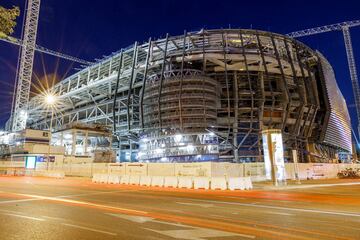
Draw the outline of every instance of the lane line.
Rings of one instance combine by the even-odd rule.
[[[119,190],[117,191],[92,191],[89,193],[77,194],[71,195],[67,195],[55,196],[58,198],[65,198],[74,197],[87,196],[100,195],[112,193],[126,192],[130,192],[129,191]]]
[[[212,204],[200,204],[196,203],[182,202],[174,202],[181,205],[186,205],[199,207],[206,208],[214,207],[214,205]]]
[[[110,232],[96,229],[92,228],[90,228],[82,226],[65,223],[62,223],[62,225],[66,226],[80,229],[94,232],[101,233],[109,235],[115,236],[118,234],[116,233]]]
[[[343,183],[325,184],[311,184],[307,185],[289,186],[285,186],[280,188],[280,190],[294,189],[298,189],[315,188],[327,187],[338,186],[347,186],[360,185],[360,182],[352,182],[350,183]],[[274,189],[279,190],[279,188],[277,187],[268,187],[265,189],[269,189],[273,190]]]
[[[281,210],[285,210],[301,212],[305,212],[316,213],[334,215],[345,216],[356,217],[360,217],[360,214],[352,213],[341,212],[327,211],[311,209],[295,208],[284,207],[255,204],[250,204],[234,202],[229,202],[210,200],[192,199],[190,200],[201,202],[216,203],[221,204],[234,205],[259,208],[264,208]]]
[[[17,217],[27,219],[39,221],[46,221],[45,219],[34,217],[22,215],[9,213],[1,213],[1,214],[9,216]]]
[[[97,192],[93,191],[90,193],[79,194],[69,195],[63,195],[53,197],[55,198],[68,198],[73,197],[86,196],[99,195],[113,193],[122,192],[124,191],[115,191]],[[42,199],[38,199],[32,198],[30,199],[24,199],[10,200],[0,201],[0,204],[16,203],[21,202],[38,201]],[[24,194],[18,193],[9,193],[12,194],[18,195],[22,195]],[[0,193],[5,193],[7,192],[0,191]]]
[[[50,197],[38,195],[26,194],[15,194],[18,195],[35,199],[43,200],[47,200],[51,201],[67,203],[79,205],[85,205],[100,208],[105,209],[109,209],[114,210],[123,211],[135,214],[148,214],[148,212],[138,210],[123,208],[106,205],[99,204],[88,202],[75,200],[59,198],[57,197]]]
[[[271,211],[267,211],[264,213],[273,214],[279,215],[290,216],[294,216],[295,214],[288,213],[278,212]]]
[[[42,217],[48,219],[52,220],[61,221],[67,220],[67,219],[55,217],[48,216],[42,215]]]
[[[15,203],[22,202],[36,201],[39,199],[20,199],[16,200],[10,200],[0,201],[0,205],[1,204]]]

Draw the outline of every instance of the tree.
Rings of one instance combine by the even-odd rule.
[[[20,12],[19,8],[14,6],[10,9],[6,9],[6,8],[0,6],[0,38],[2,38],[6,37],[14,32],[14,29],[16,25],[16,18],[19,16]]]

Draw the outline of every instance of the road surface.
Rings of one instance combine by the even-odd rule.
[[[283,190],[222,191],[186,190],[117,185],[95,184],[88,180],[71,178],[59,179],[20,177],[0,177],[0,239],[12,240],[29,239],[97,239],[101,240],[114,239],[181,239],[200,240],[265,239],[360,239],[360,181],[352,185],[346,181],[341,185],[314,187],[305,187]]]

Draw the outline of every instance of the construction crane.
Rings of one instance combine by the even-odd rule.
[[[37,32],[38,22],[40,6],[40,0],[28,0],[26,8],[26,17],[23,36],[23,44],[21,49],[20,62],[18,73],[17,85],[15,103],[13,115],[12,129],[14,132],[22,130],[26,127],[27,113],[27,108],[29,99],[33,66],[33,62],[34,58]]]
[[[27,0],[26,7],[25,5],[26,13],[24,25],[23,40],[10,37],[0,39],[0,40],[20,46],[21,52],[20,56],[16,82],[15,85],[16,89],[14,90],[15,98],[12,108],[12,113],[10,117],[11,125],[11,130],[15,132],[22,130],[26,127],[27,111],[31,86],[31,82],[35,50],[51,55],[87,65],[91,65],[92,63],[87,61],[45,48],[36,44],[36,38],[40,7],[41,0]]]
[[[87,66],[93,64],[93,63],[79,58],[68,55],[63,53],[57,52],[47,48],[43,47],[39,45],[35,44],[35,49],[36,51],[44,53],[50,55],[64,59],[82,64]],[[12,37],[9,37],[5,38],[0,38],[0,41],[3,41],[8,43],[17,45],[21,47],[25,46],[24,45],[23,41],[19,39]]]
[[[313,28],[303,30],[290,33],[286,35],[293,38],[308,36],[332,31],[342,31],[344,39],[345,46],[350,75],[355,103],[356,110],[357,114],[358,126],[358,136],[360,136],[360,92],[357,73],[355,60],[353,50],[351,38],[349,29],[352,27],[360,26],[360,20],[353,20],[355,21],[350,21],[329,25]]]

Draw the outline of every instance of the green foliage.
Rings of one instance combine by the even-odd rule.
[[[10,9],[6,9],[6,8],[0,6],[0,38],[3,38],[13,33],[14,29],[16,25],[16,18],[19,16],[20,12],[19,8],[14,6]]]

